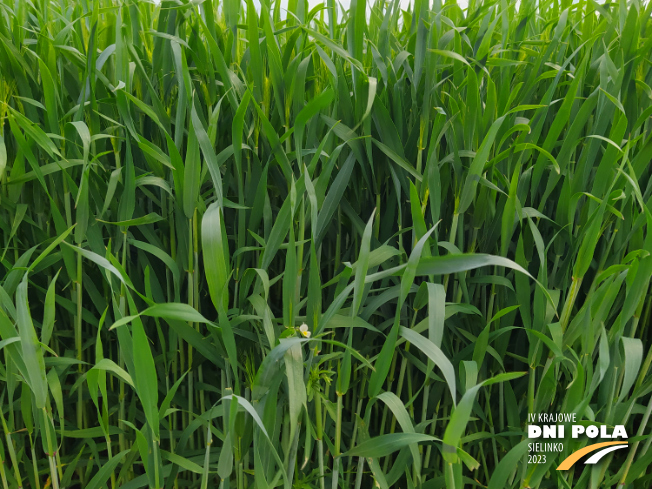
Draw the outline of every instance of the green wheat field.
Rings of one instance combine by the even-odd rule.
[[[354,1],[344,9],[336,1],[220,0],[0,0],[0,489],[186,489],[373,489],[648,488],[652,486],[652,339],[649,286],[652,268],[652,1],[472,0],[461,8],[454,0]],[[579,424],[627,428],[628,448],[608,454],[599,464],[555,470],[569,454],[600,439],[565,439],[563,450],[532,461],[526,427],[531,413],[575,413]]]

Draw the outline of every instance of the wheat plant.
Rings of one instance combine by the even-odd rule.
[[[652,387],[649,279],[652,273],[652,120],[652,4],[636,0],[598,3],[592,0],[471,0],[465,9],[453,1],[353,1],[346,10],[336,1],[168,0],[157,3],[115,0],[0,0],[0,482],[3,488],[285,488],[650,488]],[[574,412],[582,422],[627,427],[630,450],[612,453],[600,463],[557,472],[558,463],[590,440],[572,440],[541,464],[528,461],[527,415],[539,412]]]

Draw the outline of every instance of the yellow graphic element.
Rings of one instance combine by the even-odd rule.
[[[570,455],[558,466],[557,470],[568,470],[581,458],[585,455],[601,448],[614,445],[624,445],[629,442],[618,441],[616,442],[607,442],[599,443],[587,446],[575,452]]]

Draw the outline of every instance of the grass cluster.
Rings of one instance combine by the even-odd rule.
[[[0,0],[0,350],[1,488],[358,488],[648,488],[652,483],[650,315],[652,158],[652,3],[554,0],[472,0],[464,11],[454,2],[417,0],[405,11],[397,2],[353,0],[346,12],[334,0],[312,7],[304,0],[264,1],[256,8],[253,0],[133,2],[114,0]],[[600,464],[556,472],[560,460],[592,439],[566,440],[563,453],[548,453],[545,462],[530,464],[525,427],[528,413],[575,413],[581,421],[628,428],[630,449],[612,453]]]

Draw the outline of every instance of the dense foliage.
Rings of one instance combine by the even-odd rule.
[[[405,11],[397,1],[356,2],[345,12],[334,0],[312,7],[303,0],[255,4],[253,0],[133,2],[114,0],[0,0],[0,399],[2,487],[303,488],[556,488],[649,487],[651,394],[650,312],[652,159],[652,2],[471,0],[467,10],[452,2],[417,0]],[[592,440],[568,440],[562,453],[548,453],[546,463],[530,464],[525,430],[528,413],[574,413],[584,422],[627,426],[630,449],[613,453],[598,465],[555,471],[561,459]]]

